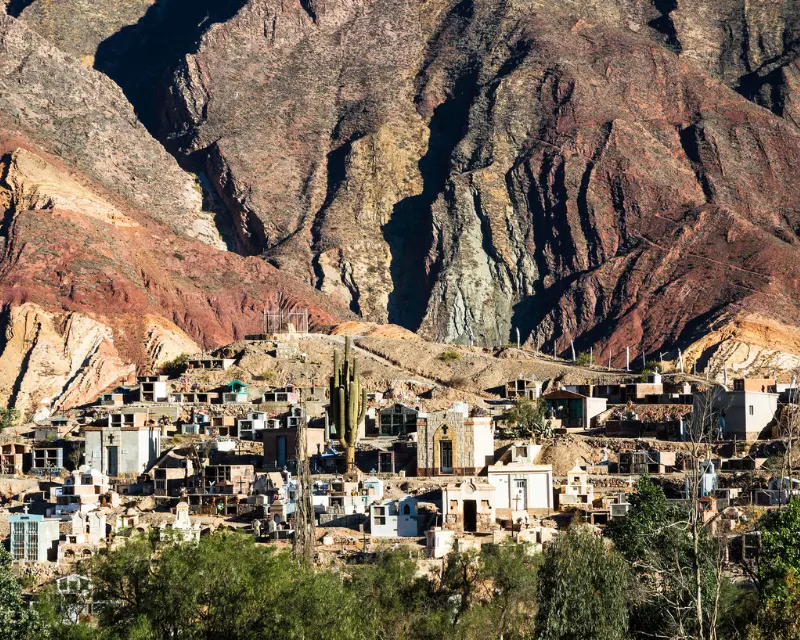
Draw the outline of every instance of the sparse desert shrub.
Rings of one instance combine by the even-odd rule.
[[[437,358],[443,362],[453,362],[458,361],[462,358],[460,352],[454,349],[448,349],[440,354]]]
[[[449,382],[449,386],[461,390],[469,390],[471,386],[471,380],[467,377],[460,376],[452,378]]]
[[[189,358],[188,353],[183,353],[172,360],[162,365],[160,369],[160,372],[171,377],[176,377],[185,371],[187,362]]]
[[[261,373],[253,376],[254,379],[260,381],[271,383],[276,379],[276,374],[274,370],[267,369]]]

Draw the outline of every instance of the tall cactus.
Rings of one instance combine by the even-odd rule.
[[[333,374],[330,379],[330,419],[335,427],[335,433],[345,450],[347,470],[353,469],[355,462],[355,445],[357,440],[359,427],[364,423],[367,404],[367,393],[361,378],[358,361],[351,355],[351,338],[346,336],[344,358],[342,362],[341,351],[334,350]]]

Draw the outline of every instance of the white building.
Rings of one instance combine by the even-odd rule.
[[[429,556],[436,559],[443,558],[453,550],[455,538],[455,531],[443,529],[440,527],[435,527],[426,531],[426,551]]]
[[[594,500],[594,486],[588,482],[588,473],[577,460],[575,465],[568,473],[567,484],[561,487],[559,498],[559,507],[568,506],[591,505]]]
[[[723,421],[723,434],[725,438],[734,438],[748,440],[757,440],[763,431],[774,421],[778,406],[778,400],[779,394],[775,393],[745,390],[747,391],[734,391],[725,393],[720,400],[719,410]]]
[[[161,540],[168,539],[171,535],[175,541],[198,541],[200,537],[202,526],[199,522],[192,523],[189,514],[189,505],[182,501],[176,507],[176,515],[175,520],[171,523],[164,522],[159,525],[160,531],[159,536]]]
[[[141,402],[167,402],[169,395],[167,385],[168,376],[164,375],[156,376],[141,376],[136,379],[139,384],[139,393]]]
[[[237,419],[238,434],[240,438],[244,439],[261,440],[260,432],[266,428],[268,417],[267,412],[249,412],[245,418]]]
[[[380,500],[383,498],[384,490],[384,484],[382,480],[374,477],[368,477],[363,482],[363,488],[368,497],[374,500]]]
[[[110,491],[109,477],[99,470],[84,465],[73,471],[66,477],[62,487],[51,487],[51,500],[55,499],[56,504],[55,515],[59,516],[74,513],[86,513],[92,511],[98,507],[102,495]]]
[[[110,477],[125,475],[137,476],[144,472],[157,461],[161,454],[161,427],[153,426],[132,426],[86,427],[85,432],[85,459],[87,464]]]
[[[418,533],[418,514],[416,498],[407,495],[397,500],[386,499],[374,502],[370,507],[370,529],[372,537],[416,537]]]
[[[497,488],[495,495],[495,507],[499,509],[511,509],[515,511],[534,509],[553,509],[553,489],[552,466],[536,464],[535,460],[541,451],[542,446],[528,442],[515,442],[500,458],[495,464],[488,466],[488,482]]]

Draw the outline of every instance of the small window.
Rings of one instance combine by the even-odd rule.
[[[754,415],[754,407],[753,405],[749,405],[749,415],[752,416]]]
[[[411,515],[411,510],[410,505],[406,504],[403,507],[403,515]]]

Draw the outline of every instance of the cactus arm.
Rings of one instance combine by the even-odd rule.
[[[343,386],[340,386],[337,390],[336,415],[337,425],[337,433],[343,445],[348,444],[346,439],[347,435],[345,423],[345,391]]]
[[[366,388],[362,386],[361,391],[361,405],[360,410],[358,416],[358,420],[357,424],[360,425],[364,422],[366,414],[367,404],[367,393]]]

